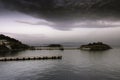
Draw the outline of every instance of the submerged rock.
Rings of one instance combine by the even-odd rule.
[[[86,45],[82,45],[80,48],[81,50],[85,50],[98,51],[107,50],[112,48],[108,45],[101,42],[96,42],[98,43],[90,43]]]

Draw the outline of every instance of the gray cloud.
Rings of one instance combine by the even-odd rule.
[[[43,25],[47,26],[52,27],[59,30],[71,30],[73,28],[103,28],[116,27],[120,27],[120,21],[118,20],[114,20],[116,21],[112,20],[86,20],[82,21],[70,22],[72,21],[68,22],[55,22],[57,23],[48,21],[41,20],[43,21],[35,22],[23,21],[17,20],[16,22],[24,24],[33,25]]]
[[[16,20],[16,22],[25,24],[34,25],[45,25],[50,26],[54,25],[54,23],[46,21],[41,21],[37,22],[33,23],[35,22],[30,22],[18,20]]]
[[[62,21],[71,20],[76,19],[74,20],[81,18],[101,18],[113,16],[117,18],[119,17],[120,18],[119,16],[120,10],[119,8],[120,2],[119,0],[104,0],[106,1],[102,0],[10,0],[12,1],[4,0],[0,0],[0,3],[5,5],[3,6],[9,9],[15,10],[26,13],[27,14],[38,17],[40,17],[50,20],[57,21],[55,20]]]
[[[93,21],[85,21],[77,22],[73,25],[75,26],[79,26],[85,28],[101,28],[114,27],[120,27],[120,21],[118,20],[119,21],[109,20],[97,20]]]

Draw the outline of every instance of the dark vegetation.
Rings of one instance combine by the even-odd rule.
[[[0,51],[5,51],[9,50],[6,46],[2,45],[0,45]]]
[[[6,42],[8,43],[2,42],[3,44],[0,45],[0,51],[9,50],[21,50],[28,49],[30,47],[28,45],[24,44],[17,40],[13,38],[11,38],[7,36],[0,34],[0,40],[8,41]],[[7,47],[8,45],[9,47],[10,48]]]
[[[64,50],[64,47],[62,45],[58,44],[51,44],[46,47],[49,47],[53,49],[58,48],[61,50]]]
[[[64,47],[62,45],[58,44],[52,44],[48,45],[48,47]]]

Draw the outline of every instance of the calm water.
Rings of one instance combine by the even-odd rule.
[[[0,80],[120,80],[120,49],[118,48],[114,49],[112,49],[107,51],[99,52],[94,52],[75,50],[69,50],[61,51],[57,50],[49,51],[45,50],[41,51],[26,51],[10,53],[1,53],[0,57],[9,56],[15,56],[13,57],[20,56],[18,57],[25,56],[43,56],[62,55],[64,59],[60,60],[48,60],[42,61],[44,60],[38,61],[20,61],[4,62],[0,62]]]

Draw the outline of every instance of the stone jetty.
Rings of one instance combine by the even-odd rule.
[[[62,59],[62,56],[53,56],[49,57],[45,56],[43,57],[6,57],[0,58],[0,61],[20,61],[33,60],[55,60]]]

